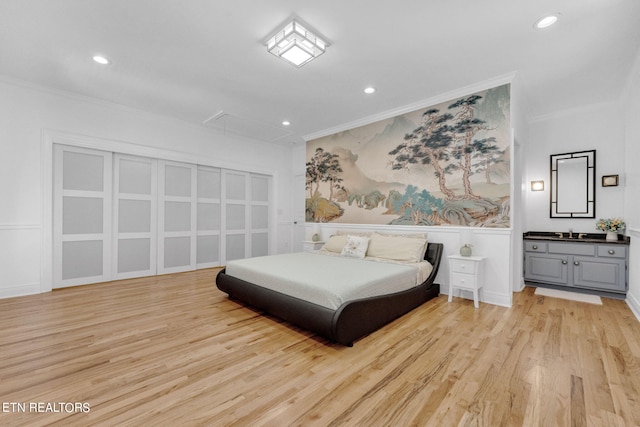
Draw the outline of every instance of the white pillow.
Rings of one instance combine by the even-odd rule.
[[[364,258],[366,254],[370,239],[367,237],[347,235],[347,241],[341,252],[341,255],[347,257]]]
[[[368,249],[367,256],[387,259],[406,262],[420,262],[423,260],[427,244],[427,239],[403,237],[386,236],[374,233],[371,237]]]
[[[343,235],[332,235],[321,249],[321,251],[337,253],[341,253],[342,249],[343,249],[347,242],[347,236]]]

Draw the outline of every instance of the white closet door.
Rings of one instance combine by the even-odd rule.
[[[55,144],[54,148],[53,235],[53,287],[58,288],[100,282],[110,280],[111,270],[111,259],[112,153],[66,146]]]
[[[250,256],[249,226],[247,221],[249,208],[248,202],[249,188],[249,174],[240,172],[223,170],[222,175],[222,223],[223,235],[222,245],[223,259],[226,261],[237,259],[242,259]]]
[[[230,260],[261,256],[269,254],[270,219],[269,214],[269,204],[271,181],[269,176],[259,175],[234,171],[222,170],[222,251],[225,262]]]
[[[162,274],[192,270],[196,269],[196,256],[197,194],[196,190],[197,172],[197,165],[166,161],[158,161],[158,191],[159,195],[158,230],[158,273]]]
[[[197,175],[197,231],[196,258],[197,268],[207,268],[221,266],[220,247],[221,213],[221,170],[203,166],[198,166]]]
[[[269,254],[269,238],[270,218],[269,214],[270,186],[270,179],[268,176],[252,174],[250,177],[250,204],[251,208],[250,213],[251,235],[251,257],[261,256],[265,256]]]
[[[120,279],[156,275],[157,250],[157,161],[153,159],[119,154],[114,155],[114,224],[113,269],[114,278]]]

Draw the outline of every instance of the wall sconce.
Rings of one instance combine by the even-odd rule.
[[[308,30],[295,20],[292,20],[281,29],[267,41],[267,48],[270,53],[292,64],[297,67],[300,67],[324,53],[327,46],[326,42]]]
[[[544,189],[544,181],[542,180],[538,180],[536,181],[531,181],[531,191],[543,191]]]

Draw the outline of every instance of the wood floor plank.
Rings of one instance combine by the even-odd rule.
[[[227,298],[214,284],[216,269],[127,280],[54,291],[50,293],[0,300],[0,394],[3,402],[0,425],[22,426],[59,425],[69,426],[116,425],[297,426],[406,425],[425,426],[456,425],[497,426],[542,425],[640,425],[640,324],[623,301],[603,299],[602,306],[537,296],[530,287],[514,295],[513,308],[482,304],[475,310],[472,301],[457,298],[451,303],[442,295],[354,344],[354,348],[344,347]],[[89,412],[58,410],[46,410],[46,404],[88,404]],[[39,402],[43,411],[27,410]]]

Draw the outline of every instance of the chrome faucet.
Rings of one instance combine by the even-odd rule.
[[[573,230],[571,227],[569,230],[569,239],[572,239],[573,237]]]

